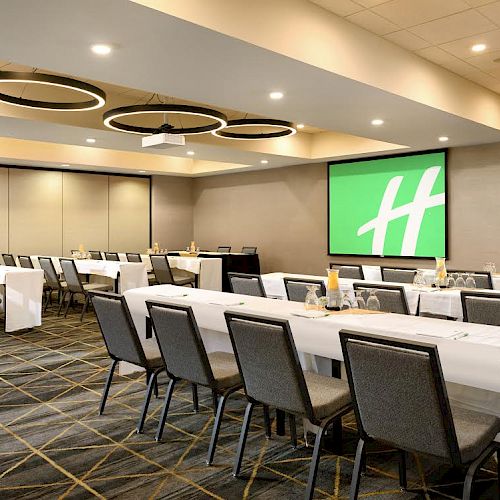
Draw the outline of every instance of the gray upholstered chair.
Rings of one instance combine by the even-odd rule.
[[[484,324],[489,325],[500,326],[500,293],[491,293],[475,291],[469,291],[461,290],[461,300],[463,315],[463,321],[467,322]]]
[[[141,255],[138,253],[126,253],[127,260],[128,262],[137,263],[142,263]]]
[[[96,260],[103,260],[101,251],[90,250],[89,253],[91,257],[91,259]]]
[[[266,295],[262,281],[261,276],[256,274],[232,273],[227,273],[229,281],[230,289],[232,293],[261,297],[266,297]]]
[[[381,267],[381,273],[383,281],[398,283],[413,283],[416,274],[416,270],[410,269],[404,269],[385,267]]]
[[[156,279],[159,284],[169,284],[181,286],[188,285],[194,288],[195,281],[195,277],[175,276],[173,275],[167,256],[163,254],[156,255],[152,254],[150,257],[151,262]]]
[[[112,362],[103,391],[99,408],[99,414],[103,413],[116,366],[119,361],[125,361],[145,369],[148,384],[140,420],[143,421],[147,412],[153,387],[157,396],[157,375],[166,369],[156,342],[150,340],[142,344],[139,338],[124,297],[114,293],[89,292],[96,313],[97,319],[107,350]]]
[[[330,269],[338,269],[340,278],[357,279],[364,280],[364,273],[362,265],[349,264],[342,264],[330,263],[329,265]]]
[[[356,282],[353,285],[354,290],[362,290],[365,301],[368,299],[370,290],[376,289],[376,297],[378,298],[380,305],[380,311],[408,315],[410,314],[408,304],[406,297],[405,291],[403,286],[375,284]]]
[[[257,253],[257,247],[243,246],[241,252],[241,253],[253,255]]]
[[[17,267],[17,264],[15,259],[13,255],[11,254],[2,253],[2,255],[3,261],[5,266],[16,267]]]
[[[34,268],[33,263],[30,257],[31,256],[23,256],[19,255],[18,257],[19,263],[21,268],[33,269]]]
[[[65,279],[67,285],[63,292],[61,302],[58,313],[59,315],[65,299],[69,293],[68,302],[63,316],[66,317],[71,303],[75,295],[83,295],[85,299],[80,316],[80,321],[82,321],[89,304],[90,298],[88,294],[89,291],[105,291],[112,290],[113,286],[106,284],[90,283],[82,284],[80,277],[73,259],[60,259],[60,263]]]
[[[211,388],[215,403],[218,400],[215,420],[208,452],[207,464],[212,464],[226,402],[229,396],[243,386],[234,355],[226,352],[212,352],[207,354],[195,319],[191,307],[186,306],[146,301],[156,338],[170,381],[155,439],[161,440],[170,402],[175,385],[180,380],[186,380],[193,384]],[[142,431],[143,420],[138,428],[138,432]]]
[[[289,324],[286,320],[280,320],[254,315],[234,313],[226,310],[225,316],[232,345],[243,381],[245,392],[248,400],[233,470],[234,477],[239,475],[253,408],[257,404],[275,407],[290,414],[308,418],[310,422],[319,427],[316,437],[305,498],[312,498],[314,489],[322,442],[326,429],[345,414],[351,410],[351,397],[347,382],[336,378],[328,377],[311,372],[303,372],[293,340]]]
[[[119,257],[117,252],[104,252],[105,260],[110,261],[120,261]]]
[[[52,293],[57,291],[58,303],[61,299],[64,291],[67,287],[66,282],[60,280],[50,257],[38,257],[40,268],[44,271],[45,281],[44,291],[46,296],[45,300],[44,311],[45,312],[52,300]],[[58,313],[60,313],[61,304],[60,303]]]
[[[231,251],[231,246],[220,246],[217,248],[217,252],[224,253],[230,253]]]
[[[360,437],[358,443],[351,486],[350,499],[357,499],[361,471],[365,457],[365,446],[367,441],[377,441],[400,450],[400,487],[407,488],[405,456],[407,451],[432,456],[456,467],[468,467],[462,499],[469,499],[475,473],[478,467],[497,450],[499,445],[493,441],[500,430],[500,420],[494,416],[450,405],[440,363],[437,347],[431,344],[413,342],[356,332],[340,331],[340,339]]]
[[[490,272],[466,271],[448,270],[448,274],[449,273],[469,274],[474,279],[476,284],[476,288],[482,289],[486,289],[493,290],[493,284],[492,277]],[[465,280],[465,275],[464,278]]]
[[[326,296],[326,290],[325,283],[323,280],[305,279],[298,278],[284,277],[283,279],[287,295],[288,301],[304,302],[307,294],[308,293],[307,286],[314,285],[319,286],[319,296]]]

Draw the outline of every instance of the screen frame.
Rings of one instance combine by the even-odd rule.
[[[359,157],[351,159],[338,160],[327,162],[326,167],[327,193],[327,256],[340,256],[362,258],[380,258],[403,259],[410,259],[431,260],[436,257],[424,256],[408,256],[384,254],[384,255],[369,254],[335,253],[330,253],[330,238],[331,234],[330,215],[330,167],[337,164],[356,163],[366,161],[416,156],[437,153],[444,153],[445,181],[445,227],[444,231],[445,241],[445,255],[439,257],[450,258],[449,251],[449,243],[448,204],[449,200],[448,193],[448,148],[435,149],[422,151],[391,154],[376,156]]]

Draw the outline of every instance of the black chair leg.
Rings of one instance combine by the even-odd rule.
[[[326,421],[322,422],[317,432],[313,451],[312,459],[310,467],[308,481],[306,489],[305,498],[309,500],[313,498],[318,466],[321,452],[321,445],[327,428],[331,422],[331,419]]]
[[[404,491],[407,489],[407,477],[406,456],[406,452],[403,450],[399,450],[399,481],[401,490]]]
[[[212,464],[216,448],[222,420],[224,412],[225,405],[230,394],[234,392],[237,389],[230,389],[220,396],[213,428],[207,458],[207,466]]]
[[[240,471],[245,447],[249,429],[252,413],[254,407],[254,403],[249,402],[246,407],[245,413],[240,435],[237,452],[233,469],[233,476],[238,478]]]
[[[80,317],[80,322],[84,321],[83,320],[84,315],[87,309],[89,304],[90,297],[87,293],[85,296],[85,302],[84,302]]]
[[[214,416],[216,416],[219,403],[219,397],[216,391],[214,390],[213,389],[212,394],[213,410]]]
[[[491,456],[493,452],[491,446],[482,452],[483,453],[470,464],[467,470],[467,474],[464,482],[463,495],[463,500],[470,500],[474,478],[478,468],[485,462],[485,460]],[[498,450],[497,452],[497,458],[498,456]],[[498,491],[497,493],[497,499],[498,497]]]
[[[198,413],[199,409],[198,389],[196,384],[192,383],[191,385],[192,393],[193,405],[193,409],[194,413]]]
[[[158,443],[161,440],[168,412],[170,403],[174,389],[176,381],[176,379],[171,379],[169,383],[165,397],[165,400],[160,419],[155,437],[155,439]]]
[[[108,395],[113,376],[118,360],[113,360],[107,377],[100,404],[99,409],[99,414],[101,415],[103,414]]]
[[[66,308],[65,307],[64,318],[68,317],[67,316],[67,315],[70,305],[72,304],[74,295],[73,292],[69,292],[69,297]]]
[[[264,420],[265,428],[265,432],[266,438],[270,439],[271,437],[271,424],[269,406],[265,405],[263,405]]]
[[[351,483],[349,496],[349,500],[357,500],[358,496],[360,479],[364,454],[365,441],[360,438],[358,442],[355,458],[354,466]]]
[[[61,312],[64,302],[64,300],[68,292],[66,291],[64,291],[60,300],[59,306],[57,314],[57,316],[59,316]]]
[[[136,430],[137,433],[142,433],[150,401],[153,388],[155,384],[157,376],[161,369],[159,369],[151,373],[146,371],[148,383],[142,410],[141,414]]]
[[[290,433],[291,441],[293,449],[297,449],[297,438],[296,423],[295,416],[292,414],[288,414],[289,421]]]

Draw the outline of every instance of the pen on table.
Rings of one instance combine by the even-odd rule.
[[[458,336],[453,337],[454,340],[457,340],[468,336],[470,334],[466,333],[462,333],[460,334],[456,335]]]

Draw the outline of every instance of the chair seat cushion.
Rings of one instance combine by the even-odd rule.
[[[242,383],[236,360],[233,354],[224,352],[213,352],[207,354],[212,370],[218,388],[228,388]]]
[[[158,345],[155,339],[151,339],[143,342],[142,344],[143,348],[148,364],[148,368],[158,368],[164,365]]]
[[[85,291],[95,290],[108,291],[113,289],[113,286],[109,284],[90,283],[88,284],[83,284],[83,287]]]
[[[451,405],[453,419],[462,461],[465,463],[470,462],[477,458],[492,441],[500,430],[500,420],[495,416]]]
[[[173,276],[174,282],[175,285],[179,285],[180,286],[188,284],[193,283],[195,282],[194,278],[190,277],[178,276]]]
[[[336,378],[325,376],[305,370],[304,375],[314,414],[317,419],[321,419],[333,415],[347,405],[351,403],[351,397],[348,383],[346,381]]]

